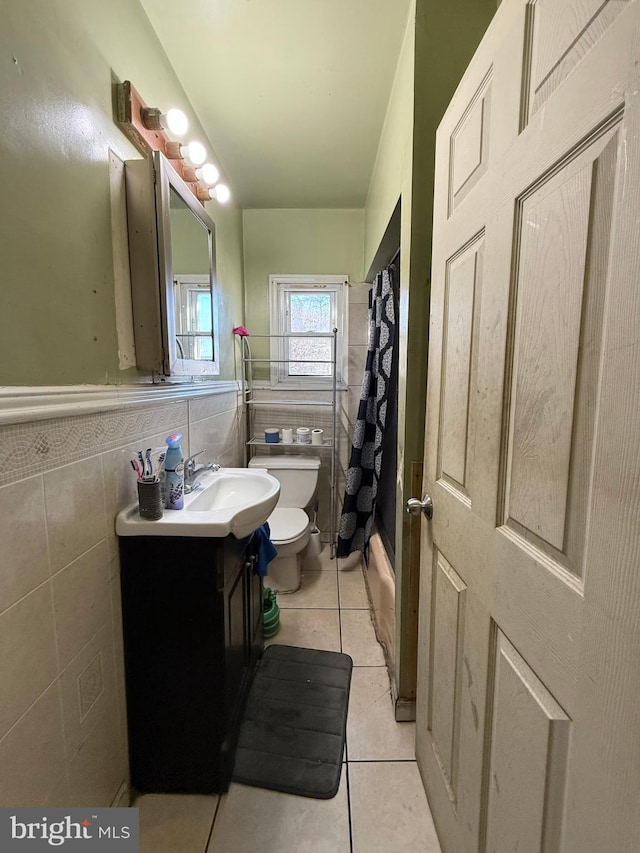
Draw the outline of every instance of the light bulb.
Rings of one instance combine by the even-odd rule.
[[[230,199],[231,195],[229,188],[224,184],[219,184],[214,188],[212,188],[209,192],[211,199],[215,198],[219,203],[226,203]]]
[[[215,165],[206,162],[204,165],[196,170],[196,176],[206,184],[212,186],[216,184],[219,178],[219,172]]]
[[[182,156],[189,159],[194,166],[201,166],[204,162],[206,158],[206,150],[202,144],[196,141],[192,141],[186,145],[180,145],[180,152]]]
[[[140,113],[143,125],[147,130],[161,131],[168,128],[174,135],[181,135],[185,133],[188,127],[188,121],[186,116],[181,110],[173,108],[166,113],[162,113],[160,109],[153,107],[142,107]]]
[[[181,136],[188,130],[188,120],[185,114],[181,110],[174,108],[168,110],[164,118],[166,122],[166,126],[174,135]]]

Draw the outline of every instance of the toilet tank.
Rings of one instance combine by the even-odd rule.
[[[290,507],[306,508],[311,502],[316,493],[320,466],[320,459],[313,456],[297,456],[256,456],[249,460],[248,467],[266,468],[281,484],[280,495],[277,506],[282,507]]]

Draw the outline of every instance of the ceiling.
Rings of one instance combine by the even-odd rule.
[[[218,156],[220,168],[242,208],[359,208],[364,207],[409,11],[411,0],[179,0],[140,0],[159,39]]]

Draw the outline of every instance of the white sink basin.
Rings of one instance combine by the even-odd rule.
[[[223,537],[231,533],[240,539],[247,536],[265,522],[275,507],[280,493],[280,483],[264,469],[223,468],[216,472],[203,473],[196,491],[184,496],[184,510],[165,510],[163,517],[156,521],[140,518],[137,502],[121,511],[116,518],[116,533],[121,536],[166,536]]]

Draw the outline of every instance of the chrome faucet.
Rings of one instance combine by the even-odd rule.
[[[216,462],[200,465],[196,464],[196,457],[205,452],[203,449],[187,458],[184,463],[184,493],[188,494],[197,489],[199,485],[199,481],[202,475],[209,471],[215,472],[220,470],[221,466]]]

